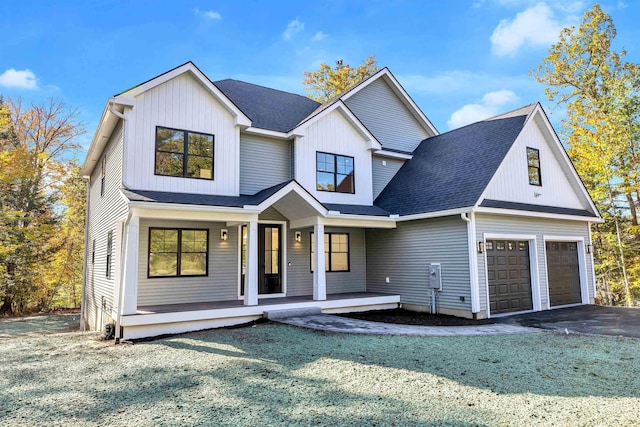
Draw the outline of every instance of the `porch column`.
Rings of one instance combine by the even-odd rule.
[[[138,260],[139,238],[139,216],[134,216],[130,218],[125,230],[125,251],[120,300],[121,302],[121,307],[120,314],[125,315],[136,314],[137,310]]]
[[[251,306],[258,305],[258,222],[256,220],[248,222],[247,231],[246,258],[246,270],[244,296],[244,305]]]
[[[314,245],[314,260],[313,283],[313,300],[326,300],[326,281],[325,262],[324,233],[324,224],[314,224],[314,236],[315,240]]]

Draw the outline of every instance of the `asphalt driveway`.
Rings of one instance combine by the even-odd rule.
[[[538,328],[563,332],[593,334],[631,337],[640,338],[640,309],[636,308],[616,307],[608,307],[593,305],[586,305],[517,315],[500,318],[501,323],[513,324],[522,326]]]

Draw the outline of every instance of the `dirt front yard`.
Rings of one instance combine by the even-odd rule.
[[[638,425],[640,417],[640,342],[629,339],[567,336],[548,333],[502,336],[437,338],[328,334],[270,323],[243,328],[206,331],[141,343],[117,345],[98,341],[95,333],[64,332],[44,335],[9,333],[4,318],[0,323],[0,425],[116,425],[120,426],[194,425],[251,426],[276,425],[374,425],[378,426],[423,425],[466,426]]]

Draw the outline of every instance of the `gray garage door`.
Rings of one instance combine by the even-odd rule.
[[[546,250],[550,305],[553,306],[581,303],[580,277],[577,246],[577,242],[546,242]]]
[[[486,241],[490,314],[496,314],[532,310],[532,302],[530,272],[529,245],[528,241],[498,240]]]

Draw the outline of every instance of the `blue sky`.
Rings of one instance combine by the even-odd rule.
[[[440,132],[536,101],[541,101],[556,123],[563,110],[551,105],[544,98],[544,88],[527,75],[529,71],[538,65],[562,27],[579,23],[581,16],[593,3],[585,1],[488,0],[426,1],[360,0],[307,2],[293,1],[117,1],[46,1],[22,2],[7,0],[0,3],[0,94],[28,102],[40,102],[54,96],[77,108],[88,132],[80,141],[86,148],[96,127],[106,101],[110,96],[185,62],[191,60],[213,80],[233,78],[292,92],[303,94],[303,72],[315,70],[322,61],[333,65],[338,58],[351,65],[356,65],[369,55],[375,54],[379,65],[388,67]],[[602,8],[612,16],[618,32],[615,47],[628,49],[628,61],[640,62],[639,36],[640,4],[634,1],[609,0],[601,2]]]

